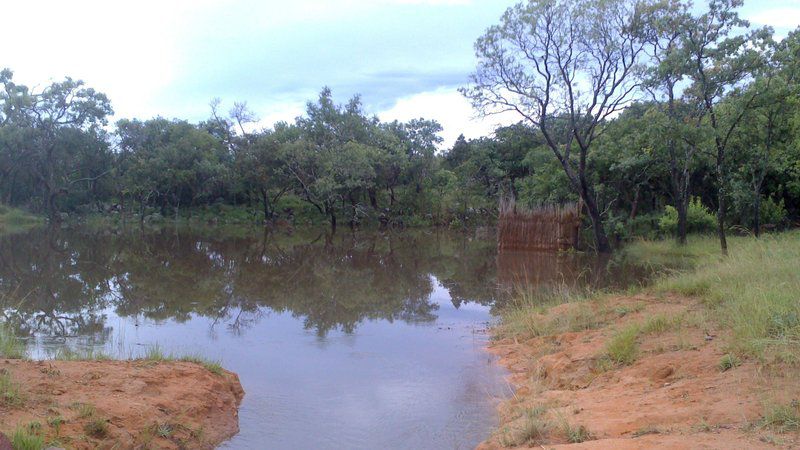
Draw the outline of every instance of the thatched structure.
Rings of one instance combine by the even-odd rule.
[[[499,251],[508,250],[534,250],[551,251],[566,250],[577,246],[580,223],[580,205],[575,203],[564,205],[545,205],[530,209],[523,209],[518,207],[513,200],[505,200],[500,203],[498,227],[498,247]]]

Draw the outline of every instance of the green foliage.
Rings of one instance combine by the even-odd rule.
[[[258,119],[245,103],[234,103],[228,114],[220,112],[221,101],[213,101],[211,116],[200,123],[160,118],[119,120],[110,132],[104,125],[113,111],[106,96],[70,77],[37,89],[16,82],[10,69],[0,71],[0,201],[16,209],[0,206],[0,233],[33,221],[17,208],[45,214],[53,221],[72,221],[95,213],[114,225],[135,217],[145,224],[178,221],[296,226],[345,223],[351,226],[444,226],[462,228],[494,222],[500,198],[510,197],[524,207],[584,200],[583,243],[605,248],[606,234],[617,242],[677,232],[677,213],[672,206],[696,192],[689,206],[689,232],[709,232],[716,224],[703,205],[721,205],[725,228],[761,229],[761,225],[787,226],[800,220],[800,92],[797,60],[800,32],[792,32],[778,43],[767,30],[750,30],[738,16],[739,1],[715,1],[698,10],[685,2],[646,2],[636,9],[627,1],[532,1],[514,6],[475,43],[480,58],[471,85],[461,90],[480,110],[491,113],[496,107],[520,111],[520,123],[495,129],[493,135],[469,140],[461,136],[450,147],[442,147],[441,125],[428,119],[384,122],[366,112],[358,95],[339,105],[328,87],[307,104],[304,116],[258,130]],[[570,59],[552,57],[564,50],[562,44],[591,57],[572,65]],[[597,82],[578,92],[564,88],[573,80],[592,76]],[[495,91],[512,80],[519,89]],[[543,63],[556,78],[543,76]],[[609,27],[607,17],[617,18]]]
[[[699,198],[695,197],[689,203],[687,211],[687,231],[690,233],[707,233],[715,230],[717,225],[716,217],[702,204]],[[659,229],[666,235],[671,236],[677,234],[678,224],[678,214],[676,209],[672,206],[666,206],[664,215],[659,220]]]
[[[768,197],[760,203],[760,218],[762,224],[782,225],[786,219],[788,214],[785,206],[785,202],[783,198],[781,198],[776,202],[772,197]]]

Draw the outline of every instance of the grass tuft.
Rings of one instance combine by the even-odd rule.
[[[11,439],[14,450],[42,450],[45,445],[44,438],[40,432],[40,427],[36,427],[32,423],[27,426],[16,428]]]
[[[5,369],[0,369],[0,403],[6,406],[15,407],[22,405],[24,401],[19,385],[11,379],[10,373]]]
[[[98,418],[89,422],[84,425],[84,432],[88,435],[97,438],[105,438],[108,434],[108,425],[107,420],[102,418]]]
[[[224,374],[223,369],[219,361],[212,361],[197,355],[187,355],[179,358],[180,361],[189,362],[201,365],[210,372],[214,374],[220,376]]]
[[[629,365],[636,361],[639,352],[638,337],[640,330],[640,326],[635,324],[627,327],[616,333],[606,345],[605,350],[605,355],[613,362],[620,365]]]
[[[790,432],[800,430],[800,403],[794,401],[788,404],[784,404],[772,405],[766,409],[762,423],[763,426],[773,429],[781,433]]]
[[[0,358],[15,359],[22,359],[26,357],[26,351],[24,343],[10,330],[8,326],[4,324],[0,324]]]
[[[735,355],[730,353],[723,356],[718,364],[718,369],[722,372],[728,371],[741,365],[741,360]]]

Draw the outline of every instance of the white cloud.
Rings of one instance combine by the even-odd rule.
[[[120,3],[103,1],[59,2],[35,0],[26,2],[9,2],[3,5],[4,21],[3,32],[6,37],[15,36],[13,45],[3,45],[0,49],[0,62],[14,71],[17,82],[30,85],[40,85],[69,76],[86,81],[89,85],[110,96],[118,116],[139,115],[145,111],[153,113],[158,93],[175,81],[176,68],[181,62],[180,42],[188,24],[185,20],[198,5],[194,2],[164,2],[148,1]]]
[[[768,25],[777,28],[794,28],[800,25],[800,3],[796,6],[785,7],[759,10],[745,17],[755,24],[762,25]]]
[[[498,126],[507,125],[518,122],[519,118],[511,113],[506,113],[483,118],[477,117],[469,101],[453,88],[444,88],[434,91],[421,93],[400,99],[393,107],[378,114],[380,119],[386,121],[396,120],[405,121],[420,117],[437,120],[445,130],[440,134],[444,139],[441,148],[450,148],[460,134],[464,134],[468,138],[474,138],[491,135]]]

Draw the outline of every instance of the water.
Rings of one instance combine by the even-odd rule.
[[[6,319],[22,328],[34,358],[50,357],[59,347],[100,350],[121,357],[136,357],[157,344],[165,353],[203,355],[238,373],[246,394],[240,409],[240,433],[222,446],[226,448],[386,448],[411,449],[472,448],[487,437],[496,423],[496,404],[511,392],[504,380],[505,372],[485,349],[492,306],[507,296],[510,286],[521,281],[537,284],[573,282],[607,285],[629,282],[619,274],[632,274],[630,270],[610,270],[608,262],[590,258],[518,253],[497,256],[493,240],[460,233],[428,232],[338,234],[332,237],[323,233],[267,234],[260,230],[181,229],[111,231],[82,228],[56,231],[41,230],[0,238],[0,296]]]

